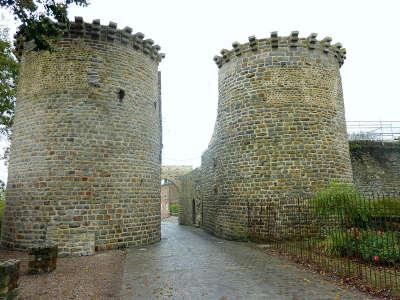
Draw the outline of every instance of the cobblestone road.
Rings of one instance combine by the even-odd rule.
[[[353,290],[349,290],[339,287],[315,274],[304,270],[292,263],[274,256],[269,256],[250,243],[241,243],[222,240],[212,236],[199,229],[179,225],[169,222],[162,222],[162,239],[161,243],[140,249],[132,249],[128,251],[124,272],[122,299],[261,299],[369,299],[365,295]]]

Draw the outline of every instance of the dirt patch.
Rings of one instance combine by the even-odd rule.
[[[39,275],[28,275],[27,271],[29,256],[26,252],[0,250],[0,260],[13,259],[17,259],[21,260],[20,289],[19,291],[20,299],[117,299],[120,292],[123,273],[123,266],[125,258],[125,252],[117,250],[113,251],[99,252],[92,256],[68,258],[59,258],[57,264],[57,269],[53,272],[49,274]]]

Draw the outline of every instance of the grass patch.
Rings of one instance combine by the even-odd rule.
[[[170,207],[170,211],[171,215],[174,215],[175,216],[179,214],[179,204],[175,203],[171,203],[169,207]]]

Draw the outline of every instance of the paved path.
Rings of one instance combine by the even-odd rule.
[[[323,279],[316,274],[303,270],[294,264],[274,256],[269,256],[250,243],[243,243],[221,240],[206,233],[200,229],[183,226],[168,222],[162,222],[162,242],[142,249],[132,249],[128,251],[124,272],[122,299],[261,299],[368,299],[365,295],[353,290],[347,290]]]

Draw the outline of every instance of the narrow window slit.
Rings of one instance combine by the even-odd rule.
[[[118,94],[118,98],[119,102],[122,102],[125,96],[125,91],[123,89],[119,89]]]

